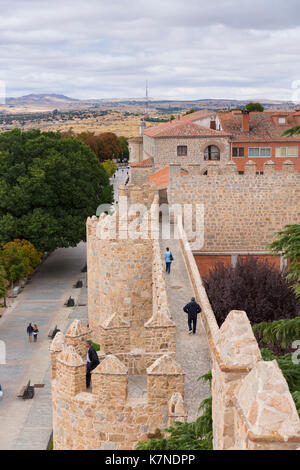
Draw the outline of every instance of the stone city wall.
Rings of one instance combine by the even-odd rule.
[[[87,219],[88,284],[89,325],[92,331],[94,341],[100,344],[102,353],[115,355],[128,367],[130,374],[144,374],[147,368],[162,354],[167,353],[174,357],[176,348],[175,333],[175,325],[170,316],[167,300],[165,282],[158,240],[152,240],[150,235],[155,233],[157,239],[159,231],[158,218],[151,210],[139,219],[137,224],[141,238],[130,238],[130,226],[125,226],[119,215],[113,216],[107,216],[103,214],[98,218]],[[148,187],[149,196],[145,197],[146,188],[140,188],[129,185],[121,188],[119,195],[119,207],[121,203],[120,197],[130,196],[129,204],[146,201],[146,206],[152,199],[157,201],[158,196]],[[110,223],[115,223],[117,227],[115,238],[109,237],[105,239],[99,236]],[[127,218],[130,223],[134,222],[136,215]],[[153,203],[152,208],[158,207]]]
[[[181,246],[196,297],[202,308],[201,318],[209,343],[212,361],[212,378],[213,440],[215,450],[294,450],[299,447],[300,439],[300,422],[294,401],[289,391],[287,383],[275,360],[270,362],[263,361],[248,318],[245,312],[239,311],[230,312],[220,329],[218,326],[198,270],[186,235],[179,220],[178,225]]]
[[[153,169],[152,165],[147,167],[131,167],[130,170],[130,184],[141,186],[149,181],[149,176],[153,173]]]
[[[158,429],[164,428],[176,420],[186,421],[187,413],[184,404],[184,373],[178,364],[168,355],[161,355],[147,370],[147,398],[128,398],[128,369],[115,355],[108,355],[92,373],[92,393],[87,392],[85,384],[85,363],[75,347],[66,345],[62,334],[58,334],[52,342],[51,351],[52,379],[53,421],[53,444],[55,450],[95,450],[99,449],[108,450],[132,450],[139,440],[145,440],[155,435]]]
[[[255,252],[266,251],[268,245],[274,238],[274,234],[279,231],[287,224],[300,223],[300,175],[294,169],[293,162],[285,162],[281,171],[276,171],[274,162],[270,161],[264,165],[264,175],[256,175],[256,165],[252,162],[247,162],[245,174],[241,175],[237,173],[236,165],[232,162],[228,162],[223,169],[213,163],[208,164],[208,175],[201,175],[201,165],[191,165],[189,174],[185,176],[180,176],[180,165],[170,165],[170,181],[168,191],[168,198],[169,204],[177,203],[182,204],[193,204],[195,211],[195,204],[203,204],[204,214],[204,244],[196,251],[209,252],[225,252],[250,251]]]

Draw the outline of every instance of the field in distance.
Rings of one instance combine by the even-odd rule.
[[[76,100],[63,95],[51,94],[32,94],[17,98],[7,98],[6,103],[0,106],[0,132],[16,128],[26,129],[39,128],[43,131],[54,131],[78,133],[89,131],[97,134],[105,132],[113,132],[119,136],[132,137],[136,136],[138,132],[138,125],[141,117],[145,116],[145,103],[143,99],[105,100]],[[168,120],[172,114],[176,116],[190,109],[199,110],[203,109],[218,110],[244,106],[248,101],[206,99],[206,100],[185,101],[167,100],[158,101],[150,100],[149,105],[149,115],[155,120]],[[294,109],[295,103],[261,100],[266,110]],[[148,122],[147,127],[155,124],[155,122]]]

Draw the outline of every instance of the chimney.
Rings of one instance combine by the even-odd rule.
[[[212,119],[210,122],[210,129],[216,130],[216,121]]]
[[[250,115],[249,111],[245,110],[243,110],[242,113],[242,130],[245,131],[249,132],[250,128]]]

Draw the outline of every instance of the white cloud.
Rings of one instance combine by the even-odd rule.
[[[137,97],[144,95],[145,79],[149,80],[151,98],[187,99],[216,98],[260,98],[292,99],[291,81],[300,79],[299,45],[300,29],[298,22],[300,7],[298,0],[215,0],[211,3],[204,0],[112,0],[59,0],[12,0],[8,3],[0,0],[1,13],[0,26],[0,79],[6,79],[7,95],[18,95],[34,92],[58,92],[81,98]]]

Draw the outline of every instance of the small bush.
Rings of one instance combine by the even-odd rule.
[[[92,342],[92,345],[96,351],[100,351],[100,345],[96,343]]]
[[[216,317],[219,327],[222,324],[231,310],[245,310],[251,323],[257,323],[295,317],[299,311],[300,307],[300,302],[296,297],[292,290],[283,273],[280,273],[274,266],[265,261],[262,261],[250,256],[245,259],[238,261],[235,267],[227,267],[222,264],[217,264],[204,281],[204,285]]]

